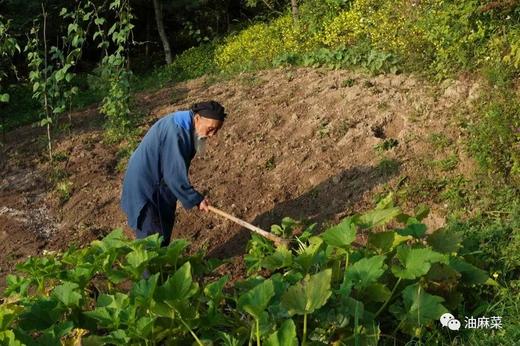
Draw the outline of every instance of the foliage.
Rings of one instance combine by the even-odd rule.
[[[290,14],[286,14],[268,23],[257,23],[234,35],[226,38],[224,44],[217,48],[215,55],[215,60],[217,65],[221,70],[242,71],[270,66],[273,59],[279,55],[286,53],[306,52],[314,46],[312,38],[307,37],[307,33],[303,24],[299,25],[295,24]]]
[[[38,101],[32,98],[33,93],[29,83],[20,82],[13,85],[8,85],[9,103],[3,105],[2,113],[4,124],[4,129],[8,131],[23,125],[33,123],[39,120],[39,111],[40,105]]]
[[[175,240],[167,247],[160,247],[161,239],[157,234],[141,240],[128,241],[120,229],[82,249],[71,249],[62,254],[53,253],[42,257],[32,257],[17,267],[21,274],[8,276],[4,302],[0,307],[0,338],[24,344],[55,344],[76,338],[84,344],[142,344],[155,343],[186,344],[194,342],[201,345],[219,340],[236,345],[247,343],[274,345],[293,345],[299,340],[317,345],[338,342],[376,345],[382,334],[393,333],[394,337],[402,340],[423,338],[427,330],[437,325],[439,316],[448,310],[455,313],[462,302],[449,299],[452,295],[467,299],[471,287],[494,283],[482,270],[465,261],[466,252],[459,239],[448,232],[425,234],[426,227],[420,223],[428,211],[421,208],[416,215],[407,215],[394,206],[390,195],[381,200],[374,210],[350,216],[319,235],[313,235],[313,225],[294,239],[294,247],[274,247],[267,240],[254,236],[250,243],[248,265],[254,265],[253,274],[234,283],[228,283],[227,275],[215,280],[209,274],[220,264],[214,260],[203,259],[202,254],[186,255],[187,241]],[[362,229],[381,230],[370,235],[366,247],[354,246],[357,232]],[[280,226],[272,226],[277,234],[289,234],[298,224],[287,217]],[[399,222],[404,226],[388,229],[391,223]],[[466,308],[473,305],[478,308],[474,301],[465,301]],[[145,268],[151,273],[143,279]],[[254,274],[259,269],[265,277]]]
[[[10,22],[9,20],[6,21],[1,15],[0,17],[0,82],[0,104],[9,102],[10,97],[9,94],[2,91],[2,83],[4,78],[7,77],[8,72],[7,68],[12,69],[12,66],[10,60],[13,55],[17,52],[20,52],[20,48],[16,40],[11,36],[9,32]]]
[[[31,35],[25,48],[27,54],[28,66],[30,68],[29,79],[32,85],[33,98],[38,100],[42,108],[39,126],[46,126],[49,154],[52,161],[51,128],[57,125],[60,114],[64,113],[66,109],[70,104],[73,95],[77,94],[78,88],[71,84],[74,74],[71,70],[81,56],[81,47],[85,39],[85,32],[81,29],[80,24],[84,19],[79,12],[69,13],[65,10],[61,11],[60,16],[65,20],[69,20],[66,36],[62,36],[62,46],[54,45],[48,47],[47,40],[47,10],[42,6],[43,16],[42,22],[35,21],[34,25],[31,31]]]
[[[430,0],[424,5],[417,23],[429,47],[433,63],[431,67],[436,74],[444,76],[459,70],[469,70],[475,68],[479,62],[479,55],[482,51],[481,47],[485,46],[489,33],[492,28],[492,22],[485,23],[479,13],[480,1],[475,0],[460,2],[446,2],[435,0]]]
[[[510,95],[508,91],[502,90],[499,92],[494,92],[482,99],[482,107],[477,118],[473,119],[468,128],[469,137],[468,140],[468,147],[472,155],[484,169],[490,173],[503,179],[508,183],[514,186],[520,183],[520,115],[518,108],[520,104],[518,100],[514,95]]]
[[[490,66],[503,66],[518,70],[520,63],[518,43],[520,17],[518,11],[512,9],[501,11],[484,7],[481,1],[450,2],[435,0],[412,2],[406,0],[392,1],[359,0],[349,1],[325,1],[307,0],[301,5],[300,18],[297,23],[292,22],[289,13],[267,23],[257,23],[226,39],[223,45],[217,49],[216,61],[219,68],[234,70],[269,67],[272,60],[277,57],[290,57],[303,54],[324,47],[334,51],[339,49],[368,43],[371,50],[392,54],[406,70],[423,73],[440,78],[444,78],[462,70],[473,70]]]
[[[175,76],[173,80],[180,81],[197,78],[209,73],[214,72],[215,69],[214,64],[214,52],[215,46],[210,43],[202,44],[198,46],[190,48],[177,56],[168,68],[172,76]]]
[[[148,75],[138,77],[133,80],[132,88],[135,90],[146,90],[159,88],[171,83],[183,81],[200,77],[207,74],[211,74],[217,72],[214,60],[215,43],[205,43],[198,46],[190,48],[175,57],[170,65],[160,67]]]
[[[108,138],[116,141],[121,139],[130,133],[131,128],[130,109],[130,80],[131,72],[127,68],[127,44],[134,26],[131,22],[134,17],[128,0],[115,0],[110,3],[109,8],[113,13],[117,19],[107,31],[103,28],[107,22],[106,18],[99,14],[100,10],[93,7],[91,14],[97,27],[97,31],[93,35],[94,40],[99,39],[97,47],[103,50],[104,54],[100,66],[100,76],[102,81],[107,86],[108,90],[101,104],[100,111],[107,117],[107,121],[106,125]]]
[[[323,66],[336,69],[345,68],[360,67],[373,74],[387,71],[396,73],[397,69],[397,61],[394,55],[375,50],[366,44],[360,44],[355,46],[343,47],[336,49],[321,48],[317,50],[302,54],[289,53],[278,56],[273,61],[274,66],[287,65],[297,65],[315,67]]]
[[[520,283],[518,279],[520,271],[520,257],[518,256],[520,247],[520,205],[510,198],[507,208],[498,213],[488,213],[464,220],[451,219],[446,227],[446,231],[456,235],[463,240],[463,248],[461,252],[469,262],[488,271],[491,275],[500,285],[491,289],[478,289],[472,292],[476,299],[488,299],[494,303],[482,306],[480,315],[493,315],[504,316],[504,327],[499,333],[493,334],[485,331],[472,333],[468,339],[468,344],[514,344],[518,339],[518,330],[516,322],[520,316]]]

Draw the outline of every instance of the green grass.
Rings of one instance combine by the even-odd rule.
[[[451,139],[448,138],[445,134],[441,133],[431,133],[428,137],[428,142],[437,150],[441,150],[446,148],[449,147],[452,143]]]

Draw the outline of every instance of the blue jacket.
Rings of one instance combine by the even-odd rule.
[[[199,204],[205,198],[195,190],[189,181],[188,172],[191,161],[195,154],[195,150],[193,134],[193,111],[179,111],[168,115],[160,119],[150,128],[137,148],[130,157],[124,179],[121,200],[121,205],[128,217],[128,222],[130,227],[137,230],[137,219],[142,209],[147,202],[152,200],[155,191],[162,184],[166,185],[167,196],[164,196],[173,207],[179,199],[185,209],[189,209]]]

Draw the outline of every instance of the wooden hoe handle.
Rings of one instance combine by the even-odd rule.
[[[212,206],[208,206],[209,210],[232,221],[272,241],[277,245],[287,245],[288,241],[273,234],[265,231],[245,221],[238,218],[219,209]]]

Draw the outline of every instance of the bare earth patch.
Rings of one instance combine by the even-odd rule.
[[[454,81],[435,86],[407,75],[384,75],[373,77],[349,71],[334,71],[315,69],[281,69],[237,76],[232,80],[209,84],[204,77],[151,93],[141,93],[136,96],[138,109],[147,115],[143,130],[168,113],[187,108],[195,101],[214,99],[223,103],[229,116],[219,135],[211,140],[205,155],[194,160],[191,167],[192,184],[201,191],[207,192],[213,205],[266,229],[286,216],[321,223],[335,222],[347,214],[373,208],[373,196],[418,173],[425,174],[421,161],[446,159],[447,151],[435,149],[427,139],[433,133],[440,133],[457,145],[461,137],[454,112],[462,104],[470,106],[478,85],[469,80]],[[8,134],[1,158],[0,205],[0,287],[4,287],[4,279],[17,263],[46,249],[62,250],[73,244],[80,246],[104,235],[114,228],[121,227],[131,236],[119,204],[123,172],[118,171],[117,147],[104,143],[100,114],[92,107],[73,115],[73,136],[64,135],[56,142],[56,151],[63,154],[64,159],[51,165],[45,161],[44,147],[38,138],[40,129],[22,128]],[[225,270],[234,275],[240,275],[243,265],[241,258],[249,235],[247,231],[215,215],[183,210],[179,204],[174,236],[190,239],[194,249],[206,249],[211,256],[235,258]],[[70,199],[61,203],[47,177],[57,169],[66,174],[66,179],[71,182]],[[431,214],[426,221],[431,230],[442,227],[447,209],[430,201]],[[453,172],[470,176],[474,167],[471,159],[458,152],[459,161]],[[387,150],[375,150],[391,139],[398,143]]]

